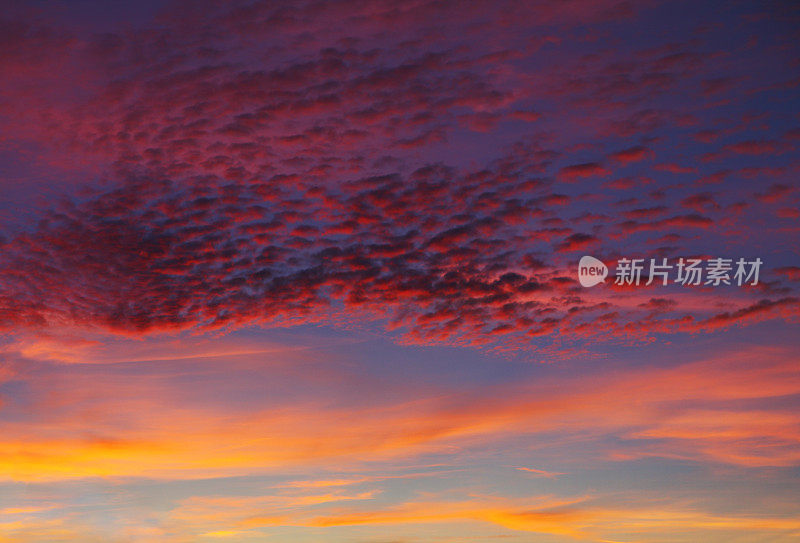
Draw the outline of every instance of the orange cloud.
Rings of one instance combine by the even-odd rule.
[[[544,433],[556,431],[590,440],[611,434],[627,441],[622,451],[606,450],[607,458],[633,457],[654,452],[646,443],[657,439],[660,455],[749,466],[786,466],[799,464],[800,416],[789,408],[758,406],[758,400],[800,393],[800,377],[793,354],[777,348],[759,347],[674,367],[630,369],[622,375],[552,377],[485,388],[479,393],[433,388],[410,399],[378,400],[303,397],[273,405],[266,396],[237,406],[210,400],[220,369],[208,374],[207,394],[190,395],[178,369],[175,374],[157,374],[157,364],[140,365],[136,374],[95,371],[69,374],[36,375],[38,395],[23,419],[3,422],[0,437],[0,478],[8,480],[54,480],[96,476],[188,478],[265,473],[289,466],[352,465],[365,461],[412,458],[422,453],[501,443],[505,439],[522,436],[532,444],[546,444]],[[267,376],[276,369],[250,363],[225,367],[228,377],[241,370],[245,382],[256,368]],[[224,394],[236,396],[235,379]]]
[[[590,497],[558,498],[543,496],[511,499],[475,496],[457,501],[441,499],[425,501],[412,501],[398,505],[384,506],[368,501],[346,508],[331,501],[322,511],[296,508],[293,500],[276,497],[198,497],[188,499],[169,513],[165,533],[172,533],[252,538],[280,527],[316,528],[371,527],[392,526],[393,533],[403,533],[403,526],[413,527],[426,524],[440,525],[451,537],[474,532],[482,524],[487,533],[496,536],[513,532],[526,532],[563,536],[563,541],[581,540],[598,542],[629,541],[645,538],[652,540],[675,540],[676,535],[689,533],[705,541],[723,541],[733,533],[767,534],[777,542],[800,532],[800,521],[787,517],[718,515],[690,507],[671,504],[640,504],[626,503],[610,506]]]

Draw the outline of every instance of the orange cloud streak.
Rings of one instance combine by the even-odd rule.
[[[37,377],[37,386],[45,388],[29,419],[3,423],[0,441],[0,478],[8,480],[51,480],[92,476],[207,477],[264,472],[291,465],[343,464],[411,456],[456,445],[465,446],[495,442],[509,436],[529,435],[534,444],[544,432],[557,431],[589,438],[615,434],[632,442],[617,458],[650,454],[645,446],[636,447],[637,441],[658,439],[661,455],[750,466],[785,466],[800,463],[800,415],[788,409],[735,406],[735,401],[776,397],[800,393],[800,374],[790,353],[776,349],[754,348],[737,354],[668,368],[629,370],[626,375],[558,377],[484,390],[480,396],[446,390],[434,391],[417,400],[348,405],[342,402],[301,399],[278,408],[236,409],[182,398],[175,382],[145,376],[92,374],[67,383]],[[610,459],[619,451],[606,451]]]

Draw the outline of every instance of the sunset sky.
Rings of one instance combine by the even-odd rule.
[[[183,542],[370,543],[475,542],[787,542],[800,540],[800,11],[795,1],[425,0],[194,1],[0,1],[0,542]],[[759,280],[726,285],[649,282],[649,262],[719,259],[761,261]],[[610,268],[606,281],[589,289],[578,282],[578,260],[589,254]],[[615,272],[620,259],[643,259],[642,284],[616,284]]]

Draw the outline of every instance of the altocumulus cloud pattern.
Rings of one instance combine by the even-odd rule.
[[[4,3],[0,20],[0,356],[0,485],[11,498],[0,498],[0,541],[194,541],[218,537],[241,541],[523,541],[534,532],[553,541],[717,541],[790,540],[800,533],[797,498],[789,489],[799,461],[797,356],[798,288],[800,13],[791,2],[429,1],[236,1],[228,2]],[[608,263],[624,258],[762,259],[758,285],[686,287],[604,283],[587,290],[578,283],[577,264],[586,254]],[[761,498],[750,510],[731,500],[745,490]]]

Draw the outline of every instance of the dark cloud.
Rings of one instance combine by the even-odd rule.
[[[730,140],[677,157],[663,132],[711,144],[730,133],[719,127],[700,129],[705,113],[686,99],[703,86],[712,99],[745,100],[742,80],[708,77],[711,54],[689,39],[664,44],[648,36],[639,49],[621,52],[612,43],[590,55],[576,54],[556,39],[519,38],[552,30],[584,40],[580,25],[633,14],[615,2],[581,2],[581,11],[556,1],[531,4],[478,2],[457,10],[449,3],[352,2],[277,4],[272,3],[176,4],[147,30],[107,32],[83,38],[49,30],[46,22],[5,22],[9,76],[1,85],[11,99],[0,103],[9,134],[39,142],[50,161],[64,151],[95,166],[98,179],[42,207],[39,224],[6,234],[0,273],[0,322],[5,329],[67,323],[102,327],[125,333],[264,324],[379,319],[405,341],[482,345],[518,338],[642,337],[658,331],[727,325],[782,313],[795,303],[790,296],[752,306],[752,293],[742,292],[737,308],[710,319],[647,291],[627,309],[579,295],[572,252],[592,250],[613,257],[630,250],[651,251],[641,232],[656,232],[665,243],[675,244],[692,236],[722,236],[736,219],[724,215],[754,191],[730,181],[772,174],[780,178],[755,194],[766,205],[788,206],[790,164],[770,166],[762,160],[785,155],[792,137]],[[713,160],[740,153],[757,162],[744,168],[711,169],[698,158],[703,151]],[[697,192],[696,184],[717,183],[726,191]],[[596,188],[600,185],[620,191],[613,200]],[[653,172],[643,168],[655,156],[661,159]],[[686,182],[668,185],[665,174]]]

